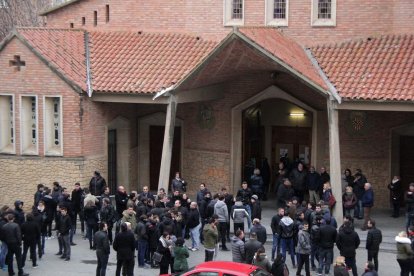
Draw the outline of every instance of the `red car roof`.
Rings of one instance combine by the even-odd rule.
[[[194,270],[209,269],[217,271],[221,271],[224,272],[223,270],[229,271],[236,272],[240,275],[240,274],[245,275],[249,275],[252,271],[256,271],[257,267],[253,265],[244,264],[240,263],[224,261],[214,261],[210,262],[207,262],[197,265]]]

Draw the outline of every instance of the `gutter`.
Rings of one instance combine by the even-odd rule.
[[[90,65],[90,58],[89,39],[89,33],[85,31],[84,35],[85,47],[85,54],[86,70],[86,74],[87,82],[86,80],[87,88],[87,93],[89,97],[91,97],[93,92],[92,83],[92,79]]]
[[[309,48],[306,48],[304,49],[306,54],[310,60],[312,64],[318,72],[319,74],[322,78],[329,89],[329,91],[335,100],[341,105],[342,99],[337,90],[323,71],[320,67],[319,64]]]
[[[160,91],[156,93],[156,94],[152,99],[152,100],[156,100],[158,98],[162,96],[169,96],[171,95],[170,91],[171,92],[177,87],[174,85],[171,86],[167,88],[164,88]]]

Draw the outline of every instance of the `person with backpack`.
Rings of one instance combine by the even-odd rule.
[[[295,225],[293,221],[289,216],[288,212],[286,211],[285,210],[284,216],[280,221],[279,226],[280,224],[280,229],[279,227],[280,232],[279,234],[281,238],[282,255],[285,260],[286,258],[286,250],[289,250],[289,254],[290,254],[293,267],[294,268],[296,268],[295,259],[294,244],[293,240],[294,230],[295,232],[294,225]]]
[[[311,252],[311,244],[309,230],[309,226],[308,222],[304,222],[300,227],[300,229],[298,235],[298,244],[296,250],[296,251],[299,255],[298,262],[298,266],[297,270],[296,275],[301,275],[302,268],[305,263],[305,268],[306,276],[310,276],[309,260],[309,256]]]
[[[375,271],[378,272],[378,268],[379,266],[378,261],[378,257],[379,247],[382,242],[382,233],[378,228],[377,230],[375,220],[371,219],[370,218],[367,225],[369,230],[367,236],[366,244],[366,248],[368,253],[368,261],[370,262],[374,261],[375,265]]]

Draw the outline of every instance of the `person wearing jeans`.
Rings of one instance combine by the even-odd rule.
[[[137,240],[138,257],[137,255],[138,262],[138,266],[142,268],[149,268],[149,266],[145,264],[145,257],[147,253],[149,245],[148,240],[148,235],[146,227],[147,217],[146,215],[141,215],[135,229],[135,233]]]
[[[337,236],[337,232],[335,227],[330,225],[331,221],[329,216],[325,220],[325,224],[320,226],[319,231],[318,245],[319,249],[319,268],[318,275],[322,275],[322,273],[329,274],[330,268],[331,263],[332,265],[333,259],[333,249]]]
[[[284,260],[286,260],[286,250],[288,249],[291,256],[292,264],[294,268],[296,268],[295,263],[295,262],[294,241],[293,243],[294,228],[295,226],[293,220],[288,216],[288,212],[284,211],[284,217],[280,220],[279,227],[281,241],[282,253]]]
[[[200,243],[200,233],[201,225],[200,221],[201,219],[197,203],[195,202],[191,202],[190,206],[189,215],[188,213],[187,227],[189,230],[192,241],[192,247],[189,249],[194,251],[199,249]]]
[[[272,217],[271,223],[271,227],[273,235],[272,251],[271,256],[272,260],[274,260],[275,256],[276,251],[278,255],[279,252],[280,254],[280,237],[279,233],[280,231],[279,227],[280,228],[279,224],[284,215],[284,210],[283,208],[279,208],[278,211],[278,213]]]

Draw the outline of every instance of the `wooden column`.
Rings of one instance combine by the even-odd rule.
[[[166,115],[165,130],[164,135],[162,155],[161,160],[159,180],[158,189],[164,188],[167,193],[168,191],[170,179],[170,173],[172,153],[172,149],[174,136],[175,123],[177,104],[176,99],[174,95],[170,95],[169,98]]]
[[[343,220],[342,195],[341,178],[342,174],[341,172],[340,145],[339,136],[338,115],[337,102],[332,98],[327,100],[328,119],[329,135],[329,146],[330,168],[330,175],[332,191],[336,199],[336,203],[335,207],[333,211],[333,215],[336,219],[339,225],[341,225]]]

